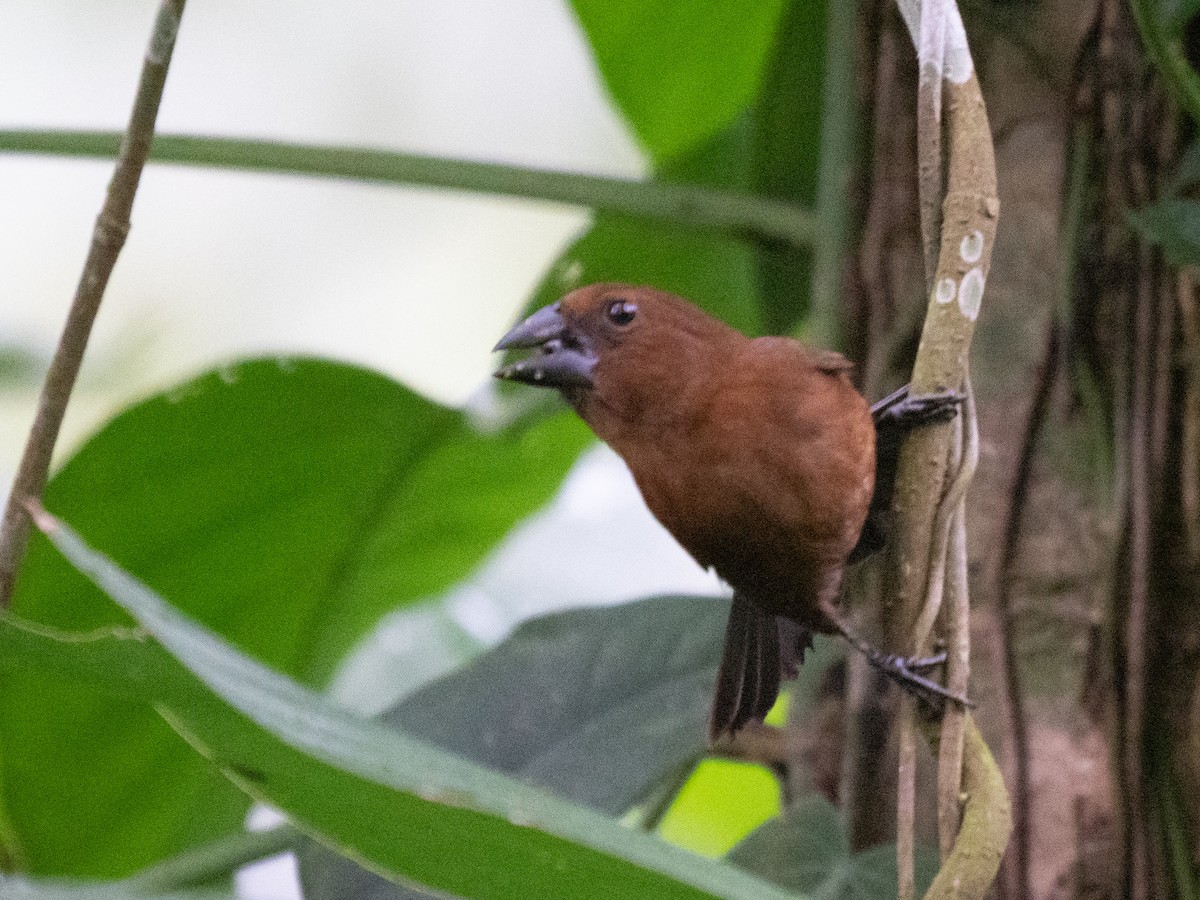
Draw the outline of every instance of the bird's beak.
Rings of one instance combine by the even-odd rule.
[[[536,312],[515,327],[500,340],[494,349],[498,351],[516,349],[537,349],[536,354],[506,365],[493,374],[498,378],[538,386],[557,388],[590,387],[597,359],[588,342],[572,331],[561,314],[559,304],[555,303]]]

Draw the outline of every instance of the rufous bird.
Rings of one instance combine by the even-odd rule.
[[[597,283],[573,291],[510,330],[495,349],[533,349],[535,354],[502,367],[496,377],[558,390],[590,428],[625,460],[650,511],[701,566],[712,568],[734,591],[709,725],[712,739],[764,718],[778,696],[781,681],[794,677],[814,634],[841,633],[891,675],[932,695],[949,696],[939,685],[909,669],[905,661],[873,650],[856,637],[839,615],[838,602],[846,564],[881,548],[901,435],[914,424],[953,415],[958,398],[952,392],[913,399],[903,388],[872,409],[851,382],[852,364],[842,355],[781,337],[749,338],[679,297],[647,287]]]

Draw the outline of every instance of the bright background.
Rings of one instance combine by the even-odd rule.
[[[265,353],[326,355],[379,369],[442,402],[463,403],[487,386],[492,346],[566,242],[586,226],[588,215],[576,209],[450,193],[154,166],[143,177],[129,239],[105,299],[60,449],[65,454],[118,408],[223,361]],[[605,97],[581,34],[562,0],[440,3],[372,0],[341,6],[265,0],[251,4],[214,0],[188,7],[160,115],[159,130],[379,147],[614,175],[641,176],[647,164]],[[663,590],[720,590],[646,514],[623,465],[610,452],[587,453],[553,505],[516,532],[453,597],[454,618],[473,636],[490,644],[522,618],[566,603],[615,601]],[[0,381],[0,484],[9,484],[32,414],[42,369],[50,357],[75,286],[111,168],[108,163],[0,156],[0,351],[10,374]],[[82,4],[65,0],[21,0],[0,6],[0,127],[124,128],[154,9],[146,0]],[[439,644],[454,641],[442,618],[418,608],[385,620],[334,682],[338,695],[366,710],[377,709],[438,670]],[[242,886],[254,897],[282,898],[293,894],[277,869]]]

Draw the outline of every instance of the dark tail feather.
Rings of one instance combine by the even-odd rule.
[[[811,646],[811,634],[796,623],[767,613],[735,594],[726,631],[723,655],[718,675],[710,722],[710,736],[714,741],[725,732],[733,734],[751,720],[762,721],[777,699],[782,678],[794,677],[807,647]]]
[[[803,663],[806,651],[813,647],[813,633],[795,621],[784,617],[775,617],[779,634],[782,680],[790,680],[797,677],[799,666]]]

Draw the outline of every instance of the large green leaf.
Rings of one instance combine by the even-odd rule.
[[[731,861],[786,888],[812,894],[825,900],[875,900],[897,896],[895,847],[880,846],[852,855],[836,809],[821,795],[813,794],[805,797],[788,810],[786,817],[774,819],[759,828],[730,853]],[[937,854],[921,847],[917,855],[917,896],[923,896],[937,871]]]
[[[4,658],[39,656],[43,664],[81,668],[84,677],[121,681],[152,691],[165,715],[191,743],[245,789],[289,813],[297,824],[392,876],[468,897],[516,897],[704,896],[755,897],[783,896],[762,882],[722,865],[709,863],[603,817],[420,742],[376,722],[355,717],[314,692],[252,660],[180,612],[90,548],[63,525],[51,527],[51,540],[69,559],[131,613],[190,673],[184,671],[154,644],[113,638],[46,647],[47,640],[4,624]]]
[[[408,697],[381,718],[391,726],[564,797],[615,816],[625,812],[659,784],[693,764],[707,749],[704,729],[728,611],[727,601],[698,597],[658,597],[612,607],[571,610],[525,622],[506,641],[462,669],[432,683]],[[301,871],[309,900],[405,896],[403,890],[384,882],[344,858],[312,848],[301,855]]]
[[[114,419],[67,464],[49,486],[48,499],[160,590],[252,655],[292,674],[320,682],[348,646],[386,610],[442,591],[466,574],[515,522],[549,497],[588,436],[570,415],[544,420],[525,433],[479,434],[459,412],[431,403],[383,376],[354,367],[310,360],[266,360],[229,367],[138,405]],[[33,873],[115,878],[237,826],[246,800],[200,764],[144,706],[104,697],[53,678],[13,670],[0,683],[0,762],[4,805]],[[85,629],[128,620],[41,541],[34,541],[18,584],[13,608],[24,616],[64,628]]]
[[[600,280],[650,284],[688,298],[731,325],[749,334],[794,332],[809,306],[811,271],[811,250],[784,243],[713,234],[602,212],[590,230],[565,251],[537,291],[532,307],[551,302],[571,287]],[[741,96],[740,105],[723,118],[720,128],[697,136],[685,152],[666,151],[655,154],[655,179],[760,193],[775,198],[811,206],[816,197],[820,157],[826,3],[794,0],[786,4],[759,4],[776,22],[758,60],[755,88]],[[576,3],[586,24],[589,14],[605,21],[588,30],[603,71],[606,57],[598,33],[632,13],[620,7]],[[699,24],[686,35],[703,35],[733,7],[696,4],[689,13]],[[667,94],[653,92],[642,101],[653,115],[668,118],[680,113]],[[632,64],[634,50],[623,48],[615,55],[620,65]],[[724,47],[708,65],[723,66],[728,48]],[[640,7],[648,14],[660,4]]]
[[[692,0],[572,0],[572,5],[589,39],[597,65],[613,98],[650,154],[658,160],[670,158],[721,130],[740,114],[757,92],[784,0],[730,0],[715,4]]]
[[[754,249],[738,237],[663,223],[657,223],[610,213],[598,213],[592,226],[565,251],[539,285],[529,306],[530,311],[558,299],[565,291],[582,284],[597,282],[620,282],[652,285],[688,298],[707,311],[746,333],[762,334]],[[745,188],[749,180],[749,125],[744,116],[719,135],[661,166],[656,178],[711,187]]]
[[[386,723],[444,748],[614,816],[622,814],[649,793],[663,779],[707,751],[705,728],[729,602],[711,597],[657,597],[612,607],[571,610],[529,621],[493,651],[411,695],[382,717]]]
[[[1200,0],[1158,0],[1156,11],[1158,20],[1164,30],[1173,37],[1184,38],[1186,28],[1191,19],[1200,14]]]
[[[7,900],[236,900],[236,894],[230,890],[198,890],[163,892],[142,892],[120,882],[80,882],[45,879],[34,879],[0,874],[0,896]]]
[[[1171,262],[1178,266],[1200,266],[1200,202],[1174,196],[1170,196],[1157,203],[1128,214],[1131,222],[1145,239],[1162,247],[1164,253]]]
[[[770,197],[812,207],[817,199],[820,165],[822,118],[822,85],[824,80],[827,3],[822,0],[790,0],[782,17],[762,87],[753,108],[753,134],[751,148],[751,183],[754,190]],[[812,259],[811,250],[781,243],[757,246],[760,303],[764,329],[772,333],[794,333],[808,308],[811,293]]]

